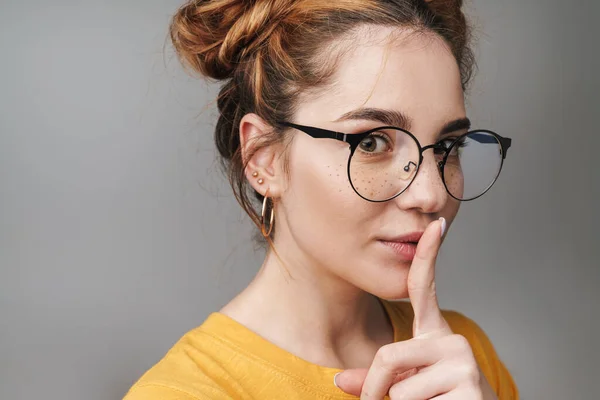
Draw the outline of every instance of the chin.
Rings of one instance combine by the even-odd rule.
[[[396,279],[392,279],[378,280],[367,285],[364,284],[368,282],[363,281],[359,288],[377,297],[387,300],[396,300],[408,298],[407,277],[403,276]]]
[[[389,290],[378,290],[370,293],[375,296],[385,300],[399,300],[408,298],[408,292],[406,288],[389,288]]]
[[[369,275],[364,277],[362,281],[362,286],[366,288],[368,284],[368,292],[380,298],[388,300],[404,299],[408,297],[408,289],[407,284],[410,267],[410,262],[402,262],[386,260],[382,262],[381,267],[373,269]]]
[[[354,272],[352,275],[346,276],[347,281],[359,289],[378,297],[387,300],[404,299],[408,297],[408,291],[407,284],[411,263],[406,261],[400,261],[396,259],[373,257],[369,257],[367,261],[354,264],[352,268]]]

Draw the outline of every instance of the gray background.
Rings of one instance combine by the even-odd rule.
[[[218,87],[190,78],[181,69],[168,47],[163,59],[167,23],[180,0],[48,1],[2,1],[0,5],[0,399],[119,399],[145,370],[154,364],[184,332],[194,327],[247,284],[263,259],[250,240],[252,228],[240,210],[215,162],[212,135],[217,113],[212,102]],[[477,28],[480,71],[469,100],[469,114],[477,126],[492,129],[515,139],[502,175],[489,195],[464,205],[441,253],[438,271],[441,306],[462,311],[484,327],[519,385],[523,399],[588,399],[597,397],[599,312],[598,189],[600,59],[598,48],[600,3],[590,1],[476,0],[468,5]]]

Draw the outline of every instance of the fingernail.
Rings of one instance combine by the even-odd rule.
[[[334,377],[333,382],[336,387],[339,388],[339,386],[337,384],[336,380],[337,376],[342,372],[339,372],[335,374]]]
[[[443,237],[446,230],[446,221],[444,217],[440,217],[439,219],[441,222],[441,237]]]

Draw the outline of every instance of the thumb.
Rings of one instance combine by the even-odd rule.
[[[367,375],[368,369],[349,369],[334,375],[334,383],[336,387],[343,391],[347,393],[355,396],[360,397],[362,389],[363,384]]]

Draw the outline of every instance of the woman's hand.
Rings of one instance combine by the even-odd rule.
[[[429,225],[419,243],[408,277],[408,292],[414,312],[413,333],[412,339],[383,346],[378,351],[370,368],[347,370],[336,376],[336,384],[341,390],[364,399],[382,400],[387,393],[392,400],[406,399],[421,400],[431,399],[448,400],[492,400],[497,398],[477,364],[471,348],[466,338],[453,333],[443,316],[438,305],[435,284],[435,263],[443,234],[442,221],[435,221]]]

